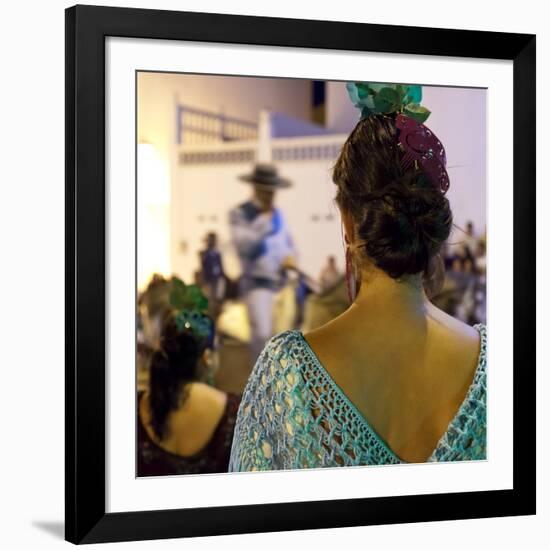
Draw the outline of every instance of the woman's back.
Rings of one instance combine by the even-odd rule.
[[[186,389],[187,395],[185,400],[180,407],[170,412],[166,420],[166,437],[160,442],[151,425],[151,413],[149,403],[149,394],[145,393],[141,401],[139,410],[140,418],[149,436],[159,444],[164,450],[183,456],[191,456],[203,449],[209,442],[225,411],[228,397],[226,393],[201,382],[188,383]]]
[[[145,392],[138,395],[138,476],[196,473],[210,473],[227,471],[230,449],[239,402],[239,396],[228,394],[202,383],[195,382],[190,384],[188,395],[182,405],[170,413],[166,420],[166,436],[161,441],[152,429],[149,394]]]
[[[365,365],[363,372],[372,371],[370,376],[363,376],[363,384],[351,376],[343,377],[344,369],[337,366],[329,372],[323,365],[304,336],[298,331],[285,332],[270,341],[256,364],[242,399],[235,431],[229,469],[239,471],[389,464],[412,462],[485,459],[486,423],[486,328],[477,324],[475,328],[479,336],[477,359],[471,372],[462,367],[463,377],[455,376],[457,392],[449,391],[445,397],[437,395],[439,383],[450,389],[454,384],[443,383],[445,376],[430,378],[417,375],[414,384],[401,371],[401,379],[394,384],[388,384],[389,377],[377,371],[383,363],[372,369]],[[321,331],[311,339],[318,344],[323,335]],[[366,396],[370,384],[370,391],[378,391],[369,400]],[[452,366],[443,371],[452,378]],[[350,355],[339,350],[342,359]],[[468,382],[459,382],[464,376]]]
[[[398,310],[394,310],[393,301],[381,301],[380,308],[370,300],[367,313],[362,312],[360,302],[332,322],[304,336],[309,346],[325,370],[375,431],[400,458],[408,462],[423,462],[428,458],[464,400],[477,369],[480,351],[480,337],[479,332],[449,316],[426,301],[422,307],[401,311],[404,300],[397,298]],[[374,288],[373,293],[384,294]]]

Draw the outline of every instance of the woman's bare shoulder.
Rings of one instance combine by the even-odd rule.
[[[345,332],[344,321],[344,314],[342,314],[320,326],[303,333],[303,335],[307,342],[321,345],[325,343],[341,333],[341,332]]]
[[[227,398],[227,395],[224,391],[202,382],[192,382],[190,385],[189,402],[197,402],[202,405],[217,404],[224,404]]]
[[[428,311],[429,317],[438,331],[448,339],[456,341],[458,344],[465,343],[475,345],[479,344],[480,338],[479,331],[474,327],[448,314],[442,310],[430,304]]]

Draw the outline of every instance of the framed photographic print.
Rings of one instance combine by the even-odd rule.
[[[66,11],[66,540],[85,543],[535,514],[535,39],[533,35],[75,5]]]

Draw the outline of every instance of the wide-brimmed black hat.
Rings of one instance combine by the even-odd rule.
[[[279,177],[275,166],[268,164],[262,164],[264,163],[255,165],[253,173],[239,176],[240,180],[258,185],[267,189],[273,189],[286,188],[291,186],[290,180]]]

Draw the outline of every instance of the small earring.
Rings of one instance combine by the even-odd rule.
[[[348,243],[346,247],[346,282],[348,297],[351,305],[355,299],[357,288],[356,271],[352,257],[352,254]]]

